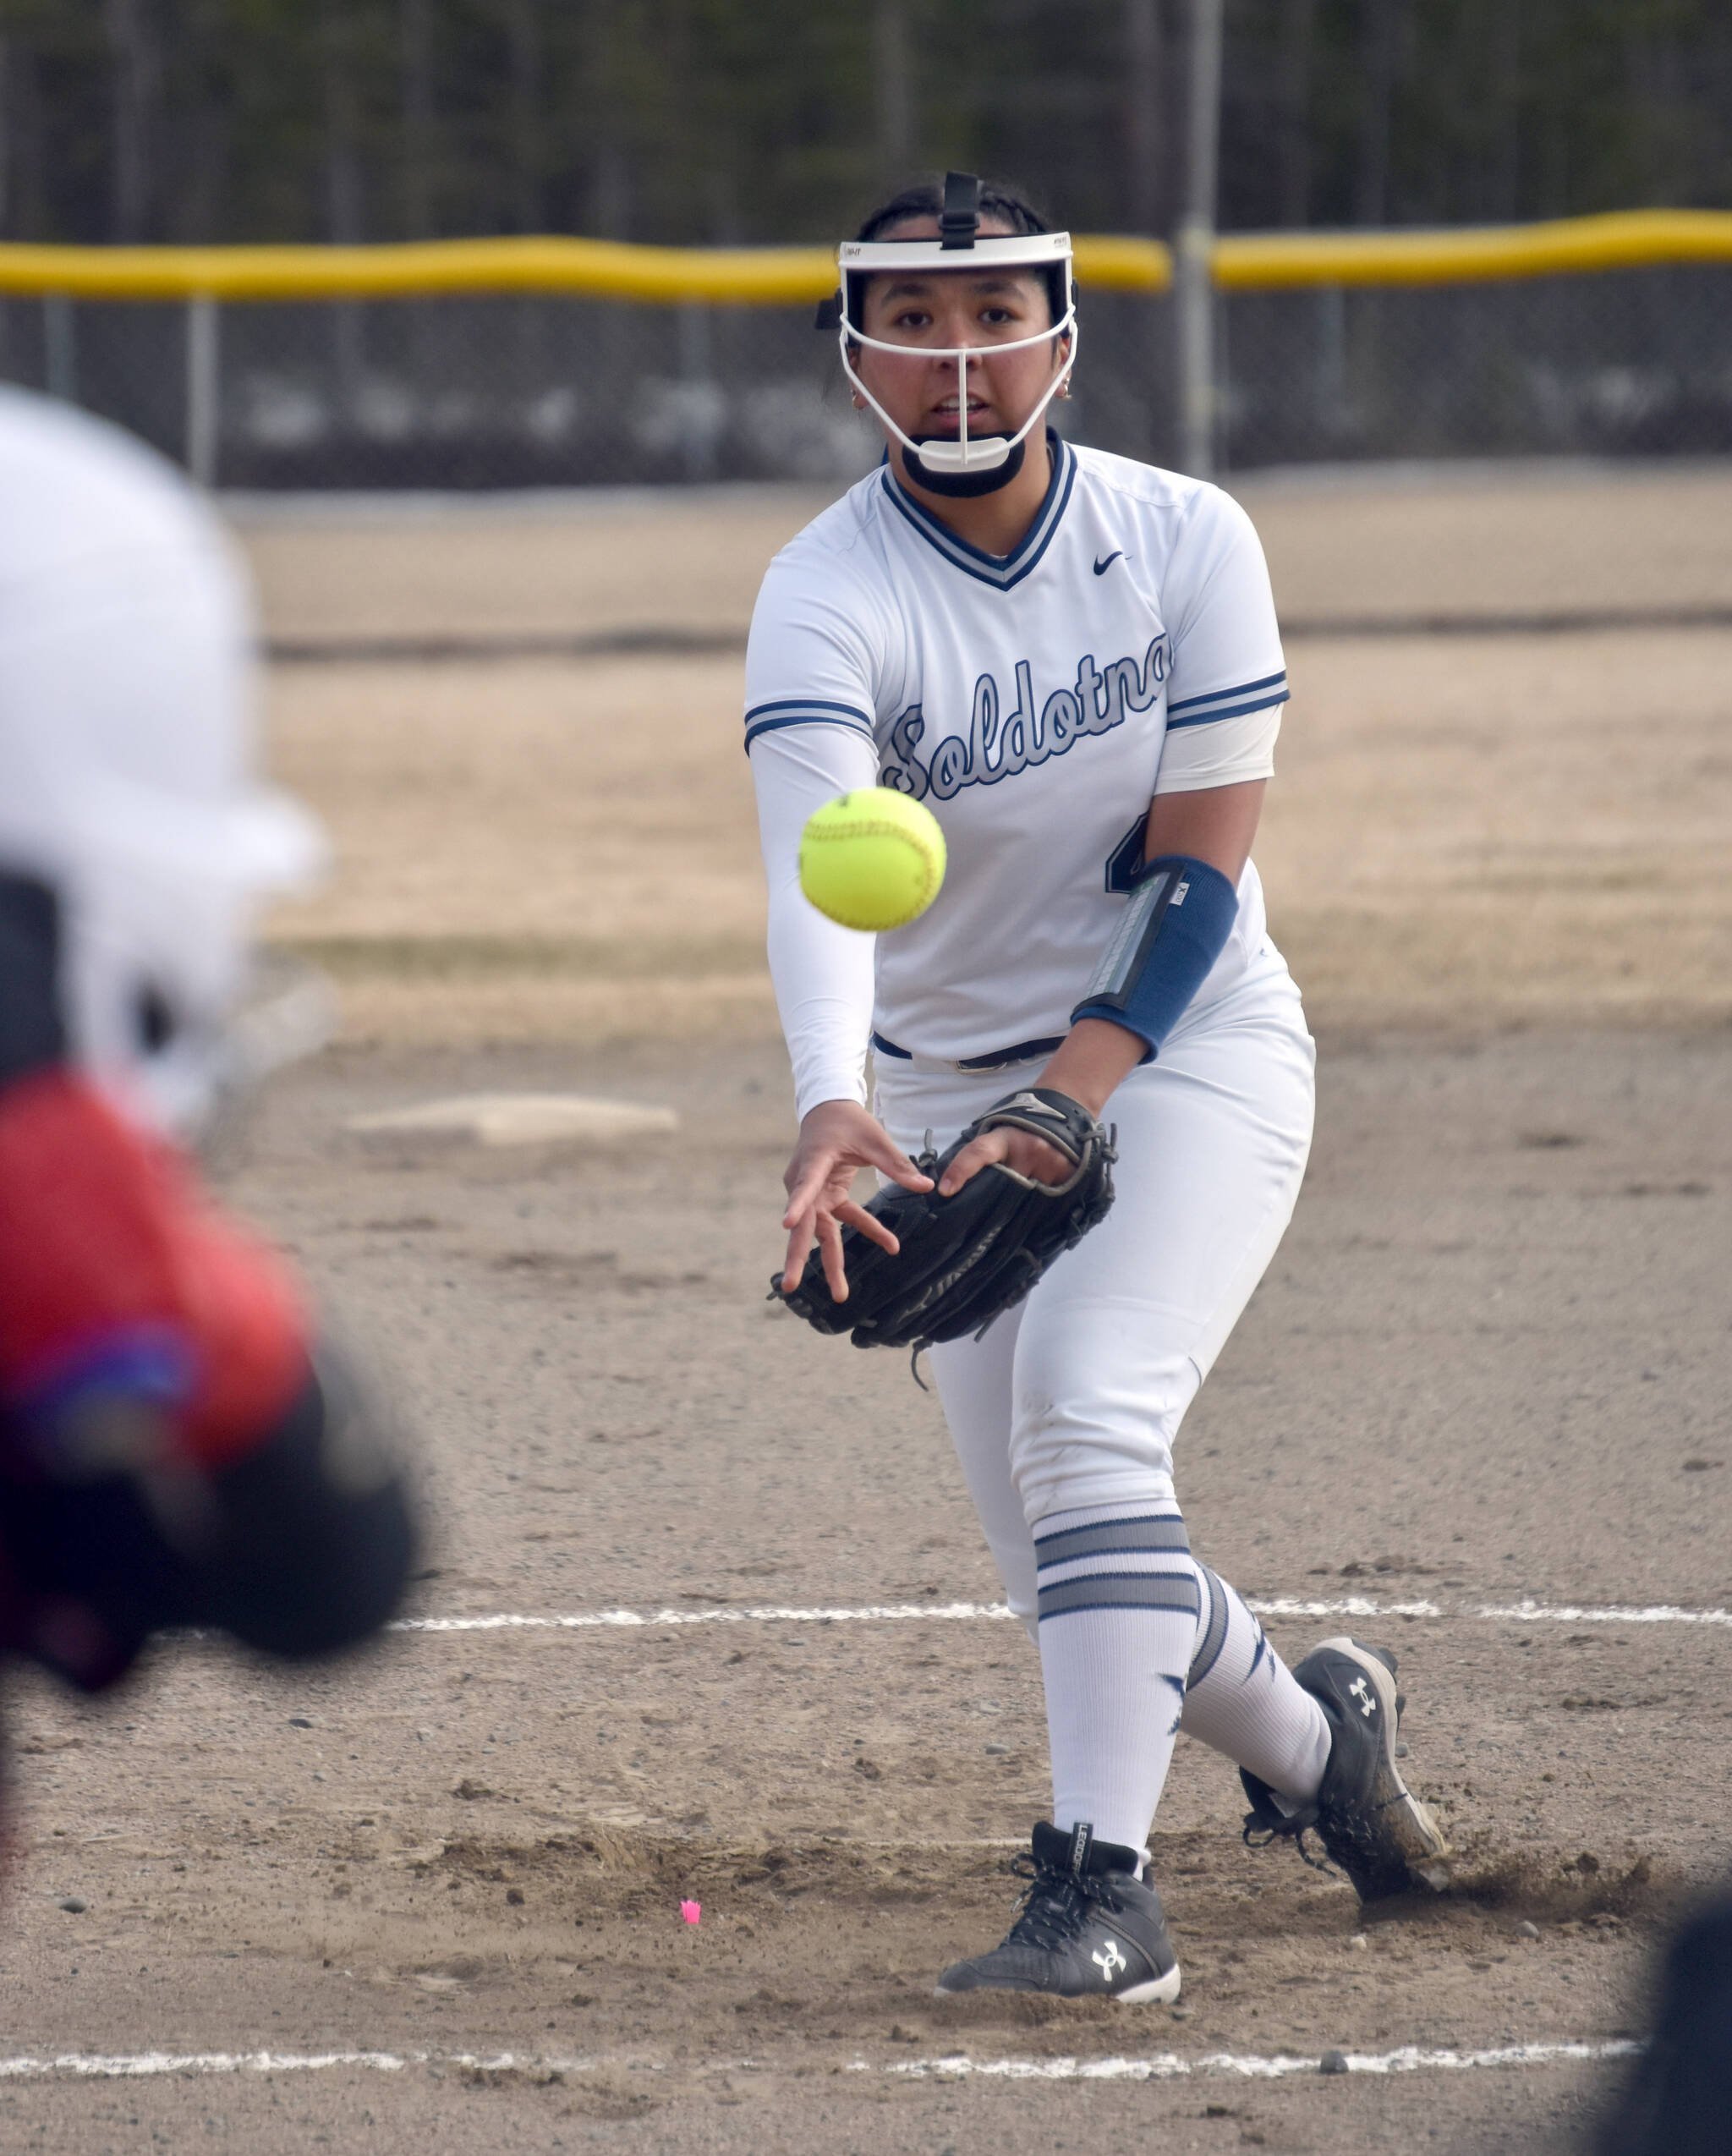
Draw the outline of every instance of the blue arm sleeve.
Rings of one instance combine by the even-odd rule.
[[[1088,1017],[1119,1024],[1144,1040],[1150,1061],[1192,1001],[1226,943],[1237,915],[1237,893],[1232,883],[1218,870],[1192,857],[1165,856],[1147,865],[1082,1000],[1071,1012],[1072,1023]]]

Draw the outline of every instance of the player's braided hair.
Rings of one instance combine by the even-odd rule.
[[[869,216],[855,235],[857,243],[872,243],[897,224],[914,217],[941,217],[944,206],[943,181],[931,178],[905,188]],[[984,181],[978,204],[980,217],[1005,223],[1017,235],[1044,233],[1053,228],[1019,189],[1006,182]]]
[[[866,218],[854,236],[860,244],[877,240],[906,220],[943,217],[944,186],[941,178],[914,182],[883,203]],[[1045,233],[1054,228],[1020,189],[1008,181],[983,181],[978,209],[981,220],[1000,222],[1017,235]],[[1052,321],[1061,320],[1068,304],[1064,269],[1055,265],[1044,271]]]

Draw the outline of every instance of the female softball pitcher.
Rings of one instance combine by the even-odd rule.
[[[1287,686],[1265,562],[1245,513],[1213,486],[1063,441],[1043,423],[1050,400],[1066,396],[1078,345],[1068,234],[1050,231],[1020,195],[955,173],[887,202],[840,251],[841,290],[830,308],[854,399],[884,430],[886,459],[780,553],[765,577],[750,632],[746,721],[770,890],[770,960],[796,1080],[800,1136],[787,1171],[786,1289],[814,1255],[841,1296],[841,1226],[894,1243],[848,1193],[862,1166],[912,1190],[929,1188],[910,1157],[929,1129],[940,1150],[1011,1088],[1046,1088],[1117,1127],[1116,1204],[985,1336],[935,1347],[931,1361],[948,1426],[1011,1604],[1041,1655],[1053,1778],[1053,1820],[1034,1825],[1020,1912],[1002,1945],[944,1971],[941,1991],[997,1989],[1170,2001],[1181,1982],[1144,1844],[1179,1731],[1237,1763],[1251,1804],[1246,1838],[1317,1835],[1365,1897],[1400,1890],[1445,1845],[1396,1769],[1394,1657],[1339,1638],[1288,1670],[1236,1593],[1192,1555],[1172,1471],[1178,1425],[1275,1249],[1295,1204],[1313,1131],[1313,1047],[1248,858]],[[916,924],[875,941],[826,921],[799,891],[797,846],[807,816],[841,791],[883,784],[925,802],[943,825],[950,868],[941,894]],[[943,1196],[994,1161],[1056,1184],[1072,1164],[1028,1130],[997,1128],[973,1141],[945,1173]],[[870,1045],[877,1089],[869,1110],[863,1073]]]

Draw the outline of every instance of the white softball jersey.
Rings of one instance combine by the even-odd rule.
[[[1266,565],[1249,518],[1214,486],[1050,436],[1053,477],[1039,514],[1012,554],[991,557],[960,539],[880,468],[808,526],[770,564],[754,612],[747,661],[746,743],[753,765],[770,891],[769,956],[802,1115],[826,1098],[863,1100],[868,1041],[884,1058],[954,1063],[1061,1037],[1124,907],[1152,797],[1269,776],[1286,678]],[[797,885],[799,834],[811,812],[837,793],[882,783],[921,801],[941,823],[949,859],[943,890],[918,921],[876,939],[834,925],[808,904]],[[1234,931],[1192,1008],[1194,1013],[1230,991],[1266,941],[1265,913],[1255,867],[1246,868]]]

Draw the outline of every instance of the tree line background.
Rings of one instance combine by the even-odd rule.
[[[1175,221],[1183,162],[1184,0],[0,0],[0,238],[91,242],[349,241],[541,230],[694,244],[833,240],[878,194],[918,170],[953,164],[1019,178],[1074,228],[1164,233]],[[1732,201],[1732,11],[1723,0],[1227,0],[1220,222],[1236,228],[1505,221],[1650,204],[1722,206]]]

